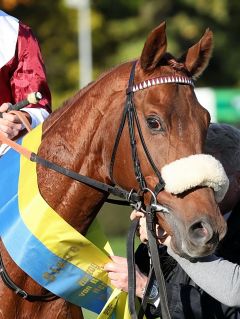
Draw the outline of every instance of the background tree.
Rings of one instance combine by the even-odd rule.
[[[208,26],[213,30],[215,47],[209,68],[203,77],[199,79],[197,86],[232,87],[240,87],[240,69],[236,67],[239,59],[240,45],[238,39],[238,31],[240,27],[240,20],[238,16],[240,9],[240,2],[236,0],[201,0],[197,1],[191,0],[165,0],[161,1],[155,0],[105,0],[101,1],[91,0],[92,16],[93,62],[93,75],[94,79],[101,73],[114,65],[139,56],[147,34],[163,20],[167,21],[168,45],[169,50],[177,56],[182,54],[194,41],[198,40]],[[56,0],[52,1],[46,0],[0,0],[1,7],[9,13],[19,18],[31,26],[40,41],[46,65],[48,77],[54,100],[54,107],[58,107],[64,99],[72,95],[78,88],[78,66],[77,35],[77,10],[67,8],[64,0]]]

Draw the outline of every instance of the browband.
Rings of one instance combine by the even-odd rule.
[[[177,76],[173,75],[171,76],[163,76],[147,80],[144,81],[134,85],[128,89],[128,92],[134,92],[148,88],[152,86],[158,85],[160,84],[175,83],[184,84],[194,86],[194,84],[192,78],[185,76]]]

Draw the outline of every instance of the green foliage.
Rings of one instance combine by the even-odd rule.
[[[78,63],[77,59],[78,55],[77,48],[77,31],[75,26],[77,23],[77,15],[75,11],[72,11],[66,8],[62,1],[56,1],[40,0],[42,1],[33,0],[28,3],[29,4],[17,6],[14,10],[9,13],[17,17],[25,23],[32,27],[33,31],[36,35],[40,43],[41,48],[46,67],[48,80],[54,99],[53,107],[57,108],[66,98],[71,96],[73,92],[78,89]],[[56,98],[58,96],[61,98]]]
[[[101,1],[101,4],[94,5],[100,1],[92,1],[94,10],[98,10],[99,14],[103,15],[102,23],[98,28],[94,30],[93,39],[103,40],[104,44],[102,47],[100,41],[94,49],[94,55],[95,67],[100,71],[113,65],[127,60],[139,56],[147,35],[151,30],[163,21],[167,21],[168,48],[174,55],[179,56],[188,48],[197,41],[198,41],[207,27],[213,30],[215,47],[209,67],[205,76],[201,77],[198,82],[198,86],[204,86],[227,87],[232,86],[236,87],[240,85],[240,70],[235,68],[238,63],[239,46],[238,35],[240,21],[238,18],[238,13],[240,9],[240,4],[238,1],[216,0],[211,1],[205,0],[193,1],[195,0],[167,0],[163,1],[153,0],[145,0],[129,2],[129,11],[123,10],[123,2],[126,7],[127,2],[123,1],[116,1],[109,3],[111,1]],[[117,7],[118,14],[115,13]]]
[[[96,0],[92,0],[92,2],[91,3],[94,9],[102,13],[106,18],[106,20],[118,19],[122,20],[123,18],[127,18],[131,16],[135,16],[138,12],[139,7],[143,4],[144,0],[130,0],[132,1],[124,0],[119,0],[115,1],[109,0],[100,1]]]
[[[130,207],[126,207],[117,205],[114,205],[106,203],[101,210],[98,216],[101,224],[107,236],[107,237],[120,236],[126,236],[128,227],[129,227],[130,223],[130,214],[132,210]]]
[[[90,0],[91,7],[93,54],[94,78],[107,69],[122,62],[139,56],[148,33],[163,21],[167,21],[168,49],[177,56],[182,54],[190,46],[200,38],[206,28],[210,27],[214,33],[215,50],[206,75],[199,79],[198,86],[240,87],[240,69],[235,67],[238,65],[239,45],[238,32],[240,28],[240,20],[238,16],[240,9],[240,2],[236,0],[197,0],[130,0],[105,0],[101,1],[95,0]],[[63,101],[78,90],[78,78],[77,11],[72,8],[68,8],[64,0],[56,0],[52,1],[44,0],[11,1],[11,6],[3,7],[9,9],[15,7],[9,13],[16,16],[31,26],[38,37],[40,42],[46,66],[48,78],[53,95],[54,108],[60,106]],[[2,5],[7,4],[7,1],[1,1]]]

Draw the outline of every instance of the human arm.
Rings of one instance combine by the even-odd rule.
[[[179,264],[183,269],[195,283],[211,296],[222,303],[231,307],[240,307],[240,266],[218,257],[214,255],[209,256],[195,262],[190,262],[189,260],[185,259],[174,253],[172,249],[168,246],[168,252]]]
[[[220,302],[228,306],[233,307],[240,307],[240,266],[218,257],[214,255],[202,258],[195,262],[190,262],[189,260],[185,259],[174,253],[170,246],[171,241],[171,237],[169,235],[162,244],[168,246],[168,252],[178,263],[182,268],[195,283],[206,292],[214,298]],[[140,237],[146,241],[147,237],[145,219],[139,212],[133,211],[131,215],[131,219],[138,217],[142,220],[140,230]]]
[[[39,102],[35,104],[29,104],[26,108],[42,108],[50,112],[51,110],[51,96],[49,88],[47,83],[46,74],[45,68],[38,41],[32,32],[31,28],[19,22],[19,30],[17,43],[16,52],[13,59],[8,63],[6,67],[9,71],[8,74],[11,74],[10,81],[11,95],[11,99],[2,102],[10,102],[13,104],[25,99],[29,93],[34,92],[40,92],[43,98]]]
[[[20,110],[26,114],[33,129],[35,127],[47,118],[51,109],[51,95],[48,86],[43,61],[37,39],[34,36],[30,28],[24,24],[20,23],[17,43],[14,57],[0,70],[0,83],[2,87],[0,98],[0,112],[5,112],[0,120],[0,130],[11,139],[18,135],[22,127],[21,123],[16,115],[6,113],[9,103],[14,104],[23,100],[32,92],[39,92],[42,94],[43,98],[35,104],[30,104]]]

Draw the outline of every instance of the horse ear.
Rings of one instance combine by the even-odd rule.
[[[191,74],[194,78],[195,78],[201,75],[207,66],[209,62],[211,56],[213,45],[213,32],[208,29],[207,29],[204,34],[200,41],[190,48],[185,54],[182,58],[181,60],[185,60],[185,65],[187,69]]]
[[[144,46],[140,59],[140,63],[141,67],[144,71],[150,71],[154,69],[165,53],[166,51],[167,46],[166,31],[165,33],[166,28],[166,24],[167,23],[163,22],[149,34]]]

